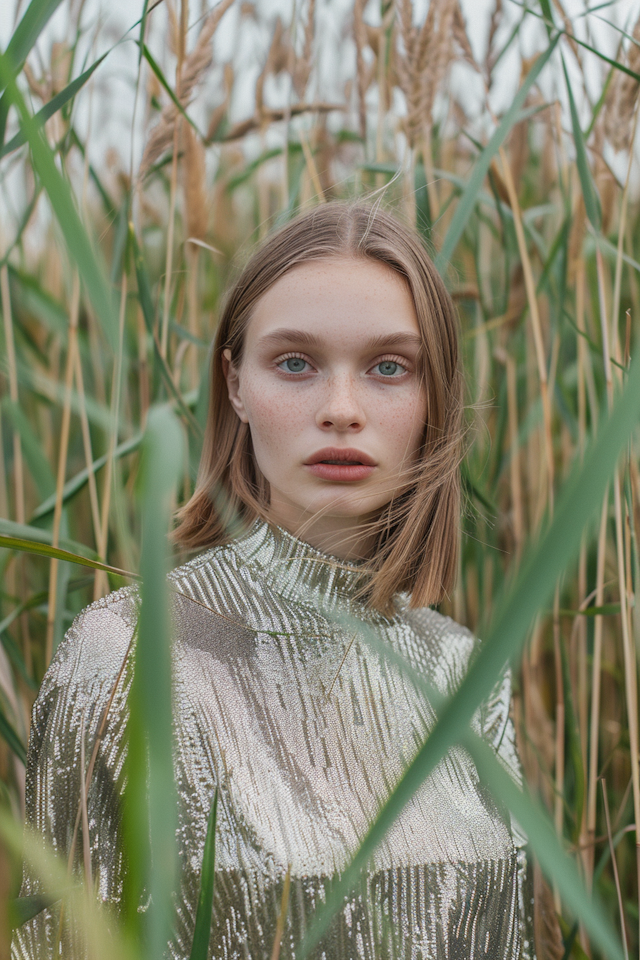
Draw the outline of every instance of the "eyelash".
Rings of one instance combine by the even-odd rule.
[[[408,373],[409,370],[406,359],[395,355],[385,355],[377,360],[370,369],[384,362],[392,362],[396,363],[403,368],[404,373]],[[288,360],[293,358],[302,360],[312,366],[312,363],[302,354],[295,352],[290,352],[278,358],[275,362],[276,367],[281,368],[281,365]],[[381,377],[386,380],[400,379],[402,375],[396,376]],[[290,371],[281,371],[295,378],[300,375]]]

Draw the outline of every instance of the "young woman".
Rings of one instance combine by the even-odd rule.
[[[279,957],[292,959],[330,878],[343,869],[434,722],[433,710],[408,676],[368,641],[373,636],[446,695],[456,690],[475,645],[468,631],[431,609],[450,590],[456,569],[460,503],[459,468],[462,401],[455,310],[417,234],[377,207],[328,203],[284,226],[251,258],[227,297],[214,345],[208,423],[196,492],[180,513],[176,538],[183,548],[205,551],[173,572],[175,773],[179,794],[180,885],[170,957],[188,958],[192,940],[207,819],[215,789],[219,792],[214,909],[209,956],[215,960],[270,958],[286,875],[290,876],[288,914]],[[455,747],[416,793],[375,853],[363,877],[313,956],[327,960],[378,958],[522,960],[533,957],[531,906],[523,839],[482,787],[468,754]],[[135,590],[125,588],[81,613],[55,657],[35,706],[28,764],[28,820],[62,851],[68,851],[78,808],[81,731],[88,755],[106,705],[116,688],[88,797],[92,869],[102,899],[118,904],[123,874],[120,827],[127,679],[116,685],[138,615]],[[509,712],[510,687],[505,680],[479,714],[478,725],[515,778],[520,776]],[[55,937],[55,916],[47,911],[19,931],[14,957],[42,956],[35,944]]]

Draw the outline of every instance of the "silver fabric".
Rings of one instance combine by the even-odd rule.
[[[176,895],[175,934],[166,955],[186,960],[191,949],[206,824],[216,785],[219,791],[214,910],[209,955],[212,960],[269,960],[287,871],[292,878],[280,958],[291,960],[331,877],[343,870],[378,810],[434,724],[433,710],[407,677],[366,640],[373,636],[405,659],[445,696],[452,692],[463,677],[476,642],[467,630],[430,609],[410,610],[406,598],[399,598],[397,614],[388,620],[353,598],[363,575],[358,566],[339,563],[288,534],[259,522],[242,538],[202,554],[169,575],[174,596],[174,688],[175,772],[179,798],[180,889]],[[359,885],[312,956],[317,960],[511,960],[532,960],[532,900],[523,837],[479,782],[475,767],[463,748],[454,748],[424,783],[376,851]],[[47,674],[34,708],[28,763],[28,821],[66,857],[78,812],[81,738],[88,758],[134,631],[138,601],[135,589],[127,587],[90,606],[74,621]],[[126,694],[131,677],[127,668],[116,689],[87,800],[93,876],[100,897],[117,908],[122,889],[120,819],[125,751]],[[507,674],[474,720],[515,780],[521,779],[509,712],[510,686]],[[60,912],[53,907],[19,929],[13,943],[13,959],[52,956]],[[22,894],[36,893],[39,882],[26,874]],[[81,870],[82,843],[78,843],[77,870]],[[62,955],[77,955],[70,941]]]

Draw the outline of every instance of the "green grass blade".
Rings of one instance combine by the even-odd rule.
[[[29,111],[11,73],[10,64],[5,55],[0,57],[0,81],[6,84],[5,94],[18,110],[21,127],[30,145],[33,164],[47,193],[50,203],[63,235],[71,258],[77,267],[96,315],[100,319],[107,341],[115,352],[118,341],[118,321],[111,294],[104,272],[94,253],[92,245],[79,217],[69,186],[62,176],[56,165],[53,154],[40,128]]]
[[[59,110],[74,97],[90,78],[99,65],[103,62],[110,50],[97,60],[85,71],[43,106],[33,118],[34,122],[40,127]],[[0,159],[14,151],[24,144],[26,140],[24,131],[20,130],[0,151]]]
[[[576,155],[576,163],[580,180],[586,213],[595,231],[600,232],[602,224],[602,213],[600,199],[589,166],[584,139],[575,102],[564,59],[562,57],[562,64],[569,101]]]
[[[1,702],[0,703],[0,735],[8,745],[21,762],[26,766],[26,749],[19,736],[12,725],[7,718],[3,710]]]
[[[450,260],[467,222],[475,206],[477,196],[489,168],[491,161],[516,121],[519,113],[523,106],[529,91],[553,54],[560,35],[556,34],[545,52],[539,56],[516,95],[512,103],[484,149],[476,161],[467,185],[459,201],[452,219],[441,249],[435,260],[436,268],[442,273]]]
[[[202,139],[202,134],[194,121],[190,118],[166,79],[163,72],[151,53],[146,44],[142,44],[141,48],[141,52],[156,77],[180,113],[196,132],[198,136]]]
[[[200,887],[193,941],[189,960],[207,960],[211,928],[213,900],[215,869],[215,834],[217,815],[218,792],[216,787],[209,817],[204,847]]]
[[[190,410],[187,406],[182,395],[174,382],[173,377],[165,359],[161,354],[154,327],[154,312],[150,285],[142,253],[138,244],[132,224],[130,230],[130,238],[133,248],[139,299],[147,329],[152,338],[154,347],[154,356],[164,383],[170,396],[175,400],[177,407],[185,421],[196,438],[201,441],[203,434],[202,429]]]
[[[119,577],[123,577],[136,580],[140,578],[136,574],[102,563],[89,548],[79,544],[74,544],[78,549],[93,553],[93,557],[85,555],[76,551],[51,547],[51,532],[17,524],[0,518],[0,530],[8,527],[19,527],[34,534],[34,538],[0,533],[0,548],[33,554],[76,564],[107,572]]]
[[[319,940],[328,924],[332,910],[337,910],[356,882],[361,870],[411,798],[452,746],[465,738],[469,724],[480,703],[489,695],[504,665],[519,653],[534,617],[546,604],[560,575],[579,549],[585,525],[589,523],[600,505],[608,482],[622,450],[637,425],[640,412],[640,357],[631,366],[626,385],[608,418],[602,417],[602,426],[595,441],[587,448],[582,464],[575,465],[559,496],[554,517],[548,528],[524,554],[525,558],[514,584],[506,589],[494,608],[495,612],[486,634],[486,639],[455,695],[446,703],[430,735],[383,806],[351,862],[333,888],[319,922],[313,926],[304,939],[301,957],[305,956]]]
[[[11,72],[11,76],[15,76],[21,69],[28,55],[45,25],[60,4],[61,0],[32,0],[11,38],[4,55]],[[5,90],[8,80],[0,74],[0,92],[5,91],[0,98],[0,146],[4,143],[7,119],[11,101]]]
[[[177,861],[176,838],[177,815],[172,754],[172,726],[171,643],[167,575],[169,564],[168,534],[174,492],[180,479],[183,447],[183,435],[179,422],[168,406],[150,411],[144,438],[138,489],[142,513],[141,592],[142,597],[135,654],[134,676],[129,699],[130,707],[128,777],[131,784],[128,835],[131,840],[134,830],[138,831],[137,845],[149,838],[149,846],[141,851],[146,860],[142,875],[150,902],[144,926],[144,955],[151,960],[164,956],[172,925],[172,895],[175,885]],[[133,914],[142,891],[129,890],[129,917]]]
[[[68,481],[63,488],[62,499],[63,505],[69,500],[88,483],[89,470],[85,468]],[[139,448],[142,440],[142,434],[138,434],[117,446],[114,452],[114,459],[118,460]],[[37,507],[32,516],[32,521],[41,520],[54,512],[56,497],[53,493]],[[104,454],[93,462],[92,468],[95,475],[106,463],[108,459],[108,454]]]
[[[23,455],[38,490],[39,496],[44,497],[52,496],[55,502],[55,478],[52,471],[39,439],[31,424],[18,404],[12,402],[9,398],[5,397],[0,405],[2,409],[8,416],[21,439]]]

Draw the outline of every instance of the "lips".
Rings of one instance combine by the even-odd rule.
[[[306,465],[312,465],[320,463],[343,465],[357,465],[376,466],[376,461],[371,457],[365,453],[354,448],[338,448],[330,447],[321,449],[306,461]]]
[[[332,448],[320,449],[306,461],[305,466],[311,474],[321,479],[333,482],[354,482],[366,479],[374,470],[377,464],[374,459],[362,451],[352,448]]]

